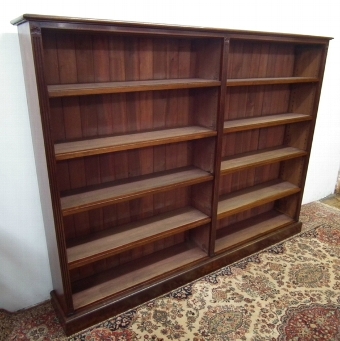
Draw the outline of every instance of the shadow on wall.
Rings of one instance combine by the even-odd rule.
[[[340,169],[339,169],[337,181],[336,186],[335,192],[336,194],[340,194]]]
[[[47,299],[52,286],[48,261],[47,249],[42,217],[40,200],[28,113],[18,37],[17,33],[5,33],[0,35],[0,73],[1,77],[0,88],[0,125],[1,129],[0,140],[0,269],[0,308],[13,311],[34,305]]]

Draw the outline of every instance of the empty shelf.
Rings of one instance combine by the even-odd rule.
[[[255,186],[229,194],[222,196],[221,197],[218,204],[218,220],[234,214],[268,203],[296,193],[300,191],[300,188],[288,182],[276,180]]]
[[[94,83],[67,84],[53,85],[48,85],[48,93],[50,98],[57,97],[92,95],[113,93],[134,92],[145,91],[160,90],[183,89],[190,88],[211,87],[220,86],[221,82],[216,80],[193,78],[186,79],[171,79],[153,80],[131,81],[112,82]]]
[[[233,79],[228,79],[227,81],[227,85],[228,87],[233,86],[244,86],[265,85],[286,84],[309,83],[314,83],[319,81],[319,79],[315,77],[272,77],[268,78],[255,78]]]
[[[270,211],[262,214],[220,229],[217,232],[217,236],[215,246],[215,252],[221,252],[244,244],[274,231],[290,224],[294,222],[294,220],[285,215],[275,211]]]
[[[84,240],[79,240],[76,245],[68,248],[67,253],[69,265],[69,269],[73,269],[99,260],[130,249],[153,242],[161,238],[165,238],[171,235],[199,226],[209,223],[211,220],[208,216],[197,210],[191,207],[186,207],[137,222],[124,225],[120,227],[101,232],[91,235],[91,237]]]
[[[281,161],[307,155],[305,151],[295,148],[291,147],[284,147],[280,148],[260,150],[249,153],[239,155],[226,159],[221,162],[221,173],[222,175],[241,170],[246,168],[251,167],[261,166],[267,164]]]
[[[292,113],[284,113],[286,114],[266,115],[268,116],[252,117],[227,121],[224,122],[224,133],[228,133],[260,128],[286,124],[299,122],[308,121],[312,120],[312,117],[308,115]]]
[[[192,246],[186,243],[183,243],[169,248],[139,259],[138,262],[132,262],[129,264],[124,264],[96,277],[89,278],[91,283],[87,284],[88,288],[81,289],[77,289],[73,296],[73,301],[75,309],[82,307],[105,298],[122,292],[127,290],[131,291],[135,288],[148,282],[156,281],[161,277],[181,267],[188,266],[195,262],[208,257],[202,250],[197,247]],[[81,280],[80,287],[83,287],[86,280]]]
[[[130,180],[120,181],[110,186],[93,190],[87,192],[70,195],[61,198],[61,203],[62,211],[64,216],[81,212],[128,200],[137,198],[145,195],[159,192],[178,187],[186,186],[195,184],[210,180],[212,179],[212,175],[200,169],[193,167],[188,167],[188,168],[173,170],[151,175],[138,177]]]
[[[198,126],[191,126],[189,127],[185,127],[147,132],[129,134],[118,136],[106,137],[72,142],[60,143],[55,145],[55,152],[57,161],[62,160],[107,153],[119,151],[152,146],[169,143],[173,143],[197,139],[216,135],[216,131],[210,130],[206,128]]]

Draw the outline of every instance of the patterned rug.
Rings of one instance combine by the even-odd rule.
[[[12,314],[0,309],[0,340],[25,340],[46,341],[50,340],[87,341],[130,341],[134,340],[151,341],[177,340],[182,341],[226,341],[230,340],[271,341],[329,341],[340,340],[340,211],[318,202],[303,206],[300,218],[303,223],[303,232],[296,236],[233,264],[158,298],[70,337],[65,337],[53,311],[49,301],[30,309]]]

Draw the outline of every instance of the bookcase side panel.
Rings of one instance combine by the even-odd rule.
[[[69,283],[69,277],[66,268],[66,260],[62,222],[58,213],[60,209],[58,205],[59,204],[55,181],[51,179],[53,171],[53,162],[51,159],[51,147],[48,126],[46,122],[47,118],[48,107],[44,85],[44,80],[43,71],[41,67],[43,60],[41,49],[41,38],[39,25],[36,23],[27,23],[18,26],[19,36],[27,95],[27,99],[36,165],[43,217],[47,242],[53,287],[58,299],[59,303],[67,313],[73,312],[73,307]]]

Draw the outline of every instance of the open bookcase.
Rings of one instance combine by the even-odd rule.
[[[139,304],[301,231],[299,215],[321,88],[329,38],[308,36],[130,23],[33,15],[25,15],[12,21],[18,27],[47,240],[53,283],[52,300],[67,335]]]

